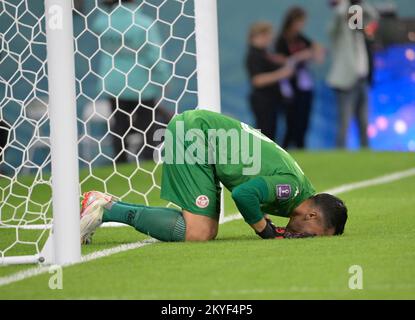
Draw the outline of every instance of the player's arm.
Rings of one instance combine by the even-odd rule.
[[[275,238],[279,236],[275,230],[275,226],[273,226],[270,220],[266,218],[260,208],[260,204],[266,202],[268,199],[269,192],[267,184],[260,176],[249,181],[234,188],[232,192],[232,197],[245,221],[254,229],[259,236],[266,239],[271,238]]]
[[[245,220],[256,232],[260,236],[266,239],[271,238],[288,237],[292,237],[282,228],[278,228],[274,226],[268,216],[261,211],[261,204],[267,205],[284,204],[292,202],[299,194],[299,187],[297,178],[289,174],[281,174],[273,176],[265,176],[257,177],[233,189],[232,196],[238,208]],[[303,235],[298,235],[302,237]]]

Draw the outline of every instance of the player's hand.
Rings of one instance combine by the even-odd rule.
[[[276,237],[277,237],[276,230],[275,232],[276,228],[274,224],[273,224],[269,218],[265,218],[265,222],[266,222],[265,228],[261,231],[256,231],[256,234],[262,238],[265,239],[272,239]]]
[[[296,233],[288,231],[287,230],[286,228],[282,227],[278,227],[274,225],[272,221],[268,218],[267,217],[265,218],[266,222],[266,226],[262,232],[257,232],[258,235],[264,239],[286,239],[284,238],[290,239],[303,238],[312,237],[316,235],[305,233]]]
[[[271,225],[272,229],[273,227],[275,231],[276,230],[280,228],[276,226],[268,216],[266,216],[265,219],[266,222]]]

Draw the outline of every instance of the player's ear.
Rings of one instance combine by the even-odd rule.
[[[311,211],[307,213],[305,217],[305,220],[309,220],[316,219],[318,214],[317,213],[316,211]]]

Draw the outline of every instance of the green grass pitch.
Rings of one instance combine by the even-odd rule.
[[[48,282],[51,275],[47,273],[0,287],[0,299],[332,299],[415,299],[415,175],[398,181],[348,192],[341,195],[349,208],[349,219],[345,234],[339,237],[290,240],[261,241],[241,219],[221,225],[218,240],[202,243],[157,243],[74,266],[63,268],[63,290],[49,290]],[[366,151],[353,153],[346,152],[294,153],[296,159],[319,191],[345,184],[415,167],[415,153],[374,153]],[[121,228],[102,228],[97,231],[93,244],[82,248],[84,254],[147,238],[130,228]],[[360,265],[363,270],[363,290],[349,290],[348,283],[351,275],[348,271],[351,265]],[[34,266],[0,266],[0,279]],[[13,235],[0,229],[0,250],[13,239]],[[144,189],[151,183],[151,176],[134,180],[136,187]],[[115,178],[109,189],[123,193],[126,186]],[[232,214],[237,212],[227,193],[226,198],[226,214]],[[83,190],[100,187],[99,183],[87,180],[82,186]],[[152,204],[157,204],[157,196],[157,192],[151,195]],[[277,224],[285,225],[286,220],[276,217]],[[110,172],[109,168],[101,170],[103,174]],[[25,253],[23,248],[14,253]],[[135,170],[131,166],[124,170]],[[46,195],[39,191],[39,197]]]

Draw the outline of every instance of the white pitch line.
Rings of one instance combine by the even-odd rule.
[[[6,285],[33,277],[39,275],[43,274],[48,272],[49,268],[49,267],[45,266],[41,266],[39,267],[35,267],[20,271],[11,275],[0,278],[0,287]]]
[[[219,224],[223,224],[236,220],[242,219],[242,217],[240,213],[235,213],[237,214],[233,214],[228,216],[222,217],[219,223]]]
[[[352,183],[344,184],[334,188],[322,192],[338,195],[346,192],[377,185],[385,184],[403,179],[415,175],[415,168],[397,172],[370,179]],[[158,242],[156,239],[147,239],[145,240],[129,244],[125,244],[115,247],[99,251],[83,256],[80,263],[87,262],[119,253],[143,247]],[[0,278],[0,287],[6,285],[39,275],[48,272],[49,267],[41,266],[43,267],[36,267],[24,270],[11,275]],[[241,219],[243,217],[238,213],[223,218],[219,223],[222,224]]]
[[[87,262],[118,253],[140,248],[159,242],[158,240],[151,238],[145,240],[133,243],[123,244],[116,247],[114,247],[95,252],[82,256],[81,261],[81,263],[86,262]],[[1,283],[0,281],[0,285],[1,287]]]
[[[407,170],[385,175],[375,178],[352,183],[345,184],[328,190],[323,192],[336,195],[337,194],[341,194],[346,192],[377,185],[385,184],[389,183],[409,177],[415,175],[415,168]]]
[[[151,238],[145,240],[127,244],[123,244],[118,246],[94,252],[86,255],[82,257],[79,263],[65,265],[68,266],[91,261],[105,257],[122,252],[140,248],[149,245],[159,242],[158,240]],[[41,266],[39,267],[35,267],[24,270],[11,275],[0,278],[0,287],[6,285],[23,280],[46,273],[50,270],[48,266]],[[233,215],[227,216],[220,222],[221,224],[240,219],[243,217],[238,213]]]
[[[94,260],[115,254],[143,247],[157,242],[159,241],[155,239],[152,238],[133,243],[119,245],[119,246],[98,251],[82,256],[80,263],[88,262]],[[49,266],[43,266],[39,267],[35,267],[21,271],[6,277],[0,278],[0,287],[6,285],[22,280],[39,275],[45,273],[49,272]],[[73,264],[69,264],[65,266],[75,265]]]
[[[9,229],[30,230],[39,230],[50,229],[52,228],[52,224],[39,224],[19,225],[13,225],[1,224],[0,222],[0,229]],[[107,223],[103,223],[101,227],[125,227],[126,225],[121,223],[115,222],[105,222]]]

